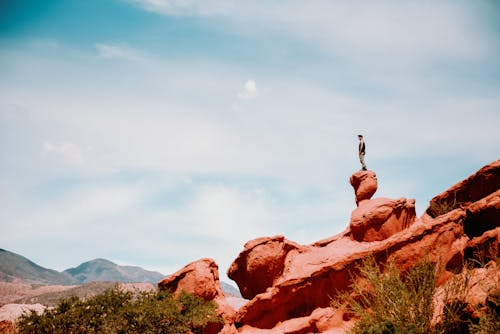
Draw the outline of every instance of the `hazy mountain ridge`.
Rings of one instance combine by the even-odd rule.
[[[43,267],[18,254],[0,248],[0,281],[16,283],[17,282],[24,283],[48,285],[74,285],[97,281],[108,281],[128,283],[137,282],[147,282],[155,284],[165,276],[159,272],[149,271],[137,266],[120,266],[108,260],[102,259],[97,259],[85,262],[74,268],[70,268],[61,272]]]
[[[62,273],[55,270],[45,268],[18,254],[8,251],[4,249],[0,249],[0,281],[14,283],[19,282],[48,285],[71,285],[77,283],[74,279],[66,273]]]
[[[62,272],[72,277],[80,284],[95,281],[115,281],[128,283],[139,282],[147,282],[155,284],[166,276],[156,271],[149,271],[137,266],[121,266],[105,259],[95,259],[81,264],[77,267],[68,269]]]

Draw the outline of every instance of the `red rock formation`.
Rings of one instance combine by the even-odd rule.
[[[18,331],[12,322],[7,320],[4,320],[0,321],[0,334],[17,334],[18,332]]]
[[[405,199],[395,200],[382,199],[362,200],[352,216],[350,230],[338,236],[327,239],[309,246],[300,246],[285,252],[279,252],[279,260],[270,258],[270,267],[274,267],[276,261],[284,264],[280,277],[275,275],[258,289],[263,292],[258,294],[238,312],[236,321],[243,326],[241,332],[251,332],[257,328],[283,333],[321,332],[310,318],[318,310],[328,308],[331,297],[339,292],[348,289],[352,278],[357,272],[357,265],[368,255],[373,255],[380,262],[389,261],[399,266],[402,271],[425,259],[437,263],[450,274],[461,269],[468,253],[487,243],[498,245],[496,229],[490,230],[499,225],[499,216],[497,206],[498,194],[495,192],[443,215],[436,218],[426,215],[415,221],[414,201]],[[484,226],[477,231],[482,237],[471,240],[464,230],[466,226]],[[243,273],[238,284],[243,290],[248,285],[256,285],[251,279],[245,281]],[[238,263],[244,263],[249,247],[238,256]],[[259,262],[259,268],[266,268],[264,255],[260,257],[264,262]],[[263,239],[258,239],[254,244],[260,244]],[[280,239],[281,244],[287,243],[286,239]],[[481,170],[491,171],[490,167]]]
[[[213,300],[223,294],[220,284],[217,264],[211,259],[205,258],[191,263],[175,273],[167,277],[158,283],[158,287],[163,290],[169,290],[172,292],[177,294],[183,290],[203,298],[208,301]]]
[[[443,274],[439,280],[439,286],[443,286],[462,269],[465,261],[481,259],[487,261],[499,256],[500,224],[500,193],[498,181],[500,172],[500,161],[496,161],[434,199],[438,201],[455,198],[463,203],[435,216],[433,211],[415,220],[414,200],[370,199],[376,189],[376,178],[373,172],[357,172],[350,179],[355,189],[358,206],[352,213],[349,229],[340,234],[306,246],[299,245],[280,236],[261,238],[248,242],[228,271],[228,275],[236,281],[244,297],[252,299],[239,309],[234,318],[226,317],[227,326],[223,328],[223,333],[234,333],[237,326],[239,333],[263,332],[290,334],[318,332],[343,333],[353,324],[352,315],[344,314],[329,307],[332,297],[343,291],[349,291],[351,283],[358,273],[358,266],[366,256],[374,256],[379,263],[390,262],[396,265],[403,271],[424,260],[436,263]],[[211,299],[221,295],[214,263],[208,262],[195,270],[191,267],[176,273],[177,278],[171,278],[162,284],[176,291],[181,287]],[[498,268],[475,271],[476,283],[491,274],[498,278]],[[193,278],[186,278],[194,271],[212,273]],[[484,303],[484,294],[474,291],[475,299]],[[207,291],[203,292],[198,287],[207,285]],[[211,275],[211,279],[202,278]]]
[[[486,232],[482,235],[474,238],[469,241],[464,251],[464,257],[471,262],[476,265],[485,263],[500,257],[500,226],[494,229]]]
[[[224,320],[225,324],[224,329],[222,324],[209,324],[203,332],[209,334],[222,332],[230,333],[235,331],[233,324],[235,315],[235,311],[228,303],[221,288],[217,264],[211,259],[205,258],[191,263],[175,273],[167,277],[158,283],[159,290],[169,290],[175,294],[179,294],[182,290],[203,298],[208,301],[214,301],[218,307],[218,313]]]
[[[435,217],[439,214],[434,211],[434,207],[445,205],[455,208],[462,206],[466,206],[483,198],[500,189],[500,159],[499,159],[484,167],[466,179],[456,184],[447,190],[431,199],[430,204],[426,211],[430,216]]]
[[[331,297],[349,288],[351,278],[357,274],[357,267],[362,259],[369,255],[373,255],[379,261],[392,261],[405,270],[425,258],[434,262],[441,262],[446,266],[453,268],[459,265],[463,259],[463,250],[467,243],[468,238],[464,236],[462,224],[458,223],[466,218],[463,210],[454,212],[435,220],[426,223],[419,221],[407,229],[388,239],[370,243],[354,241],[346,237],[338,239],[330,244],[322,247],[309,247],[301,252],[291,252],[287,259],[283,275],[274,285],[255,297],[240,310],[237,316],[237,322],[259,328],[273,328],[279,323],[292,318],[306,317],[312,313],[315,309],[328,307]]]
[[[345,333],[353,326],[353,321],[345,321],[343,318],[343,312],[328,307],[326,308],[319,308],[315,310],[308,316],[297,318],[293,318],[280,323],[271,330],[267,331],[271,333],[289,334],[294,333],[320,333],[327,332],[331,334],[340,333]],[[263,329],[252,327],[248,325],[244,325],[239,331],[241,333],[250,334],[254,333],[258,334],[263,332]]]
[[[356,204],[359,205],[359,203],[365,200],[369,200],[373,196],[376,191],[378,186],[377,181],[376,174],[372,171],[359,171],[355,173],[350,177],[350,183],[353,187],[355,192]]]
[[[414,222],[416,217],[415,206],[415,200],[410,200],[403,198],[395,200],[384,198],[379,198],[371,200],[366,200],[360,203],[358,207],[352,212],[350,224],[350,228],[351,234],[354,240],[367,242],[383,240],[407,228]]]
[[[470,238],[482,235],[485,232],[500,226],[500,190],[497,190],[484,198],[468,206],[466,210],[467,216],[465,223],[464,222],[465,232]]]
[[[281,276],[285,265],[285,259],[289,252],[293,250],[300,250],[302,247],[297,244],[287,240],[282,236],[275,236],[256,239],[246,243],[243,250],[229,268],[228,272],[228,276],[235,281],[238,285],[243,298],[250,299],[261,293],[274,284],[275,280]]]

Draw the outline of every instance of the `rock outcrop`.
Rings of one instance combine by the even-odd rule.
[[[243,298],[250,299],[263,292],[269,287],[274,285],[275,281],[282,276],[285,265],[285,260],[288,254],[292,251],[300,251],[303,247],[295,243],[285,239],[284,236],[275,236],[256,239],[246,243],[243,250],[229,268],[228,272],[228,276],[238,284]]]
[[[217,264],[212,259],[204,258],[189,264],[175,273],[167,277],[158,283],[159,290],[168,290],[175,294],[179,294],[182,290],[191,293],[208,301],[214,301],[218,307],[218,313],[224,321],[224,324],[210,324],[206,327],[204,332],[208,334],[217,333],[223,331],[228,332],[235,331],[233,323],[235,316],[235,311],[227,301],[221,288]]]
[[[409,227],[416,220],[415,204],[415,200],[402,198],[395,200],[384,198],[379,198],[371,200],[365,200],[352,212],[350,224],[351,235],[354,240],[367,242],[384,240],[397,233]]]
[[[211,259],[205,258],[191,263],[175,273],[165,278],[157,284],[161,290],[169,290],[175,294],[179,293],[183,290],[203,298],[208,301],[213,300],[223,295],[219,280],[218,267],[216,263]]]
[[[322,240],[310,245],[300,245],[281,236],[267,237],[249,241],[228,270],[228,274],[238,285],[243,296],[250,300],[235,313],[225,317],[226,323],[222,333],[321,333],[345,333],[355,321],[352,316],[330,307],[331,298],[340,293],[350,291],[353,280],[359,272],[359,265],[367,256],[373,256],[378,263],[391,262],[404,271],[425,259],[437,264],[442,275],[437,282],[441,285],[462,270],[465,261],[486,262],[499,257],[500,225],[500,193],[498,180],[500,176],[500,161],[495,161],[431,201],[453,198],[459,199],[462,203],[437,214],[428,210],[422,217],[416,219],[414,199],[371,198],[377,189],[375,173],[369,171],[356,173],[349,179],[355,190],[358,207],[353,211],[348,229],[339,235]],[[192,264],[160,283],[159,287],[167,287],[173,291],[184,289],[223,304],[216,271],[216,264],[206,259],[197,264]],[[498,275],[498,268],[492,264],[487,269],[479,268],[474,272],[477,289],[482,278],[491,275]],[[474,303],[485,303],[485,295],[475,291]]]
[[[449,210],[457,208],[461,206],[464,207],[471,203],[475,202],[495,192],[500,189],[500,159],[499,159],[483,167],[477,172],[466,179],[456,184],[440,194],[432,198],[426,211],[431,217],[437,217],[441,212],[438,211],[447,209]]]
[[[376,174],[372,171],[359,171],[355,173],[350,177],[350,183],[353,187],[355,192],[355,201],[358,206],[362,201],[370,199],[375,193],[378,187],[377,179]]]

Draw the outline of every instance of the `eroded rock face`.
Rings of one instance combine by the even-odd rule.
[[[402,198],[396,200],[385,198],[378,198],[376,199],[364,201],[352,212],[350,224],[350,229],[354,240],[367,242],[383,240],[409,227],[416,220],[415,204],[415,200]]]
[[[379,262],[390,262],[396,264],[403,271],[424,260],[436,263],[448,276],[460,271],[464,263],[475,251],[493,248],[493,252],[498,252],[498,244],[500,229],[498,225],[500,219],[497,207],[498,194],[493,192],[473,202],[434,218],[427,214],[415,220],[415,200],[363,199],[353,213],[349,230],[338,236],[329,238],[308,246],[304,246],[290,250],[286,255],[281,275],[273,278],[273,284],[264,289],[238,311],[236,322],[242,326],[240,333],[250,333],[258,329],[265,329],[272,332],[289,333],[336,331],[342,332],[342,326],[352,321],[348,316],[341,319],[332,315],[321,317],[325,322],[323,328],[318,326],[313,314],[322,314],[319,310],[328,309],[331,296],[350,289],[351,278],[356,276],[359,263],[367,256],[372,255]],[[242,252],[238,261],[243,261],[246,252]],[[478,232],[466,234],[467,228]],[[260,267],[266,268],[265,262],[261,262]]]
[[[376,174],[372,171],[359,171],[355,173],[350,177],[350,184],[354,187],[356,203],[358,205],[365,200],[369,200],[373,196],[376,191],[378,186]]]
[[[208,258],[204,258],[189,264],[175,273],[167,277],[158,283],[159,290],[169,290],[175,294],[179,294],[182,290],[203,298],[208,301],[214,301],[218,307],[217,313],[224,319],[224,328],[222,324],[208,324],[203,333],[211,334],[214,333],[232,333],[236,331],[234,327],[235,310],[230,305],[227,301],[221,288],[219,278],[218,267],[214,260]]]
[[[443,193],[468,200],[436,217],[426,213],[421,218],[415,219],[415,201],[402,198],[394,200],[384,198],[370,199],[376,189],[376,177],[367,172],[358,172],[350,179],[355,189],[358,207],[353,211],[349,228],[339,235],[327,238],[310,245],[299,245],[280,236],[261,238],[248,242],[228,271],[228,275],[236,281],[244,297],[252,299],[239,309],[232,323],[229,317],[222,332],[229,333],[249,333],[345,333],[355,321],[350,314],[344,314],[329,307],[331,298],[341,292],[350,292],[352,280],[359,272],[359,264],[368,256],[373,256],[378,263],[391,262],[404,271],[424,260],[436,263],[443,274],[439,279],[439,286],[444,286],[448,280],[462,270],[465,261],[475,260],[478,253],[486,262],[498,256],[500,235],[500,189],[491,189],[489,182],[495,183],[499,162],[495,162],[490,166],[484,167],[473,177],[467,179]],[[476,283],[491,274],[498,276],[498,269],[490,266],[487,270],[480,269],[473,273],[478,277]],[[486,297],[478,291],[473,291],[472,297],[483,304]],[[213,290],[207,295],[214,296]],[[480,287],[478,282],[473,288]],[[173,279],[179,282],[183,279]]]
[[[466,206],[483,198],[500,189],[500,159],[485,166],[466,179],[456,184],[447,190],[431,199],[429,206],[426,211],[430,216],[435,217],[442,213],[436,208],[445,207],[453,209]]]
[[[466,210],[467,214],[467,218],[465,222],[465,233],[471,238],[479,236],[485,232],[500,226],[500,189],[482,199],[468,206]]]
[[[271,287],[264,292],[256,296],[239,311],[237,316],[236,321],[253,327],[271,329],[288,319],[306,317],[319,308],[328,307],[332,296],[349,289],[351,278],[357,274],[357,268],[363,258],[372,255],[380,262],[392,261],[404,270],[425,259],[435,262],[442,262],[444,266],[458,266],[463,259],[463,250],[467,244],[468,239],[463,232],[463,226],[459,223],[465,219],[465,211],[456,211],[439,219],[425,223],[419,220],[407,229],[392,237],[381,241],[369,243],[356,241],[346,237],[338,239],[323,247],[309,247],[306,252],[290,254],[282,277]]]
[[[206,258],[191,263],[175,273],[167,277],[158,283],[158,287],[163,290],[169,290],[175,294],[184,290],[195,295],[203,298],[208,301],[213,300],[223,294],[220,284],[217,264],[211,259]]]
[[[301,249],[301,246],[284,238],[284,236],[275,236],[271,237],[259,238],[246,243],[243,250],[232,264],[228,270],[228,276],[235,281],[238,285],[243,298],[250,299],[263,292],[269,287],[273,285],[276,279],[281,276],[285,265],[285,259],[290,251]]]

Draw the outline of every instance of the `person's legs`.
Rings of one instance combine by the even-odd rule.
[[[360,162],[362,166],[362,170],[367,170],[367,169],[364,159],[365,154],[364,153],[360,153],[359,156]]]

